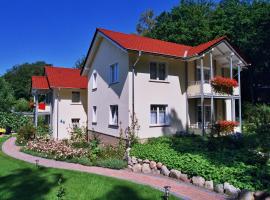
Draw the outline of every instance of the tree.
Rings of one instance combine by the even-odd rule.
[[[29,111],[31,110],[29,105],[29,101],[25,100],[27,99],[21,98],[17,100],[16,100],[14,104],[14,111],[19,112],[24,112]]]
[[[141,35],[145,35],[150,31],[152,30],[155,25],[154,13],[153,10],[149,9],[142,13],[139,19],[139,21],[136,27],[136,29],[137,33]]]
[[[11,111],[12,106],[14,102],[14,93],[11,87],[8,82],[6,82],[4,78],[0,77],[0,111],[3,112],[7,112]]]
[[[37,61],[39,62],[31,63],[26,63],[14,66],[3,75],[3,77],[11,86],[14,91],[14,95],[16,99],[23,98],[29,100],[30,96],[31,81],[31,77],[34,75],[43,75],[44,73],[44,66],[49,65],[50,65],[43,61]]]
[[[84,65],[85,59],[86,61],[86,57],[84,54],[82,57],[78,59],[75,63],[75,67],[74,68],[78,69],[82,69]]]

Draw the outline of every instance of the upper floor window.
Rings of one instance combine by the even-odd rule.
[[[93,72],[92,79],[92,88],[93,90],[97,88],[97,72]]]
[[[204,79],[205,81],[209,81],[210,79],[210,68],[208,68],[204,67],[203,69],[204,75]],[[197,67],[196,70],[196,77],[197,81],[200,81],[201,79],[201,71],[200,67]]]
[[[150,108],[150,121],[151,119],[150,124],[153,125],[166,125],[168,124],[167,111],[168,105],[151,105]]]
[[[110,111],[109,115],[110,113],[109,120],[109,124],[112,125],[117,126],[118,124],[118,105],[110,105]]]
[[[165,63],[163,63],[151,62],[150,65],[150,79],[153,80],[163,80],[163,81],[167,79],[167,67]]]
[[[80,101],[80,92],[72,92],[72,103],[79,103]]]
[[[109,74],[110,80],[110,84],[116,83],[119,82],[119,68],[118,63],[114,63],[116,64],[110,65],[109,71],[110,69]]]

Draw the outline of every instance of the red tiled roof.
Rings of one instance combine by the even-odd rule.
[[[140,51],[170,56],[177,57],[184,57],[188,56],[189,57],[201,53],[209,48],[215,44],[221,41],[227,37],[221,37],[194,47],[175,43],[144,37],[133,34],[127,34],[108,30],[99,28],[97,30],[102,33],[108,37],[124,49]]]
[[[80,69],[73,69],[69,68],[57,67],[46,66],[45,69],[45,74],[47,77],[49,84],[50,88],[71,88],[86,89],[87,87],[87,77],[83,76],[80,75]]]
[[[46,77],[44,76],[32,76],[32,88],[35,89],[49,89],[49,85]]]

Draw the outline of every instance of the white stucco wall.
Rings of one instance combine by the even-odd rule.
[[[118,47],[114,45],[106,39],[101,39],[98,47],[94,57],[91,63],[90,70],[88,74],[88,130],[97,132],[113,136],[119,136],[120,127],[124,128],[128,126],[129,120],[129,106],[128,102],[129,98],[128,83],[128,57],[127,53]],[[110,105],[118,105],[119,121],[118,119],[119,125],[118,127],[113,127],[109,125],[109,117]],[[119,69],[119,82],[111,85],[109,83],[109,66],[116,63],[118,63]],[[97,73],[97,89],[92,91],[92,75],[94,71]],[[93,106],[97,106],[97,123],[95,124],[92,123],[92,110]]]
[[[140,127],[139,136],[141,139],[161,136],[166,135],[174,134],[178,131],[185,130],[186,126],[186,102],[185,79],[185,67],[184,62],[178,60],[170,59],[162,57],[147,55],[143,54],[140,59],[136,66],[135,75],[135,112],[139,122]],[[150,126],[150,104],[161,104],[168,105],[169,126]],[[168,78],[166,82],[154,82],[150,81],[150,76],[149,69],[150,62],[165,62],[168,68]],[[137,55],[130,55],[130,65],[132,65],[136,59]],[[132,108],[132,97],[131,94],[129,100],[130,104],[130,111]],[[130,69],[129,75],[130,85],[132,80],[132,73]],[[130,93],[132,93],[132,87],[130,87]]]
[[[53,92],[53,104],[52,109],[53,107],[52,114],[52,125],[53,137],[56,138],[60,139],[69,138],[72,125],[72,119],[75,118],[79,118],[80,120],[80,126],[82,127],[86,127],[87,123],[87,93],[86,89],[54,89]],[[79,103],[72,103],[72,92],[74,91],[78,91],[80,92],[81,102]],[[58,115],[57,112],[57,106],[58,108]],[[57,102],[58,100],[59,98],[59,102]]]

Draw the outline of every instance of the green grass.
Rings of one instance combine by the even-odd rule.
[[[150,187],[116,179],[92,174],[73,171],[41,167],[37,169],[34,165],[18,160],[17,160],[5,155],[0,150],[0,200],[18,200],[16,199],[24,200],[55,200],[57,192],[59,188],[58,183],[59,178],[61,177],[63,181],[62,185],[66,191],[65,199],[70,200],[74,199],[79,200],[104,200],[108,199],[113,200],[129,199],[140,200],[150,200],[154,199],[156,200],[161,199],[163,193]],[[7,138],[0,138],[0,147],[4,140]],[[178,199],[171,196],[170,200]]]
[[[198,136],[188,136],[184,137],[162,137],[153,139],[145,144],[137,144],[131,149],[131,154],[142,159],[148,159],[158,161],[163,163],[171,169],[177,169],[191,176],[199,175],[208,180],[212,180],[216,183],[221,183],[228,182],[242,189],[259,190],[266,189],[270,191],[270,167],[263,158],[254,152],[252,148],[249,144],[252,144],[252,140],[245,141],[246,137],[241,141],[236,141],[228,137],[211,139]]]

